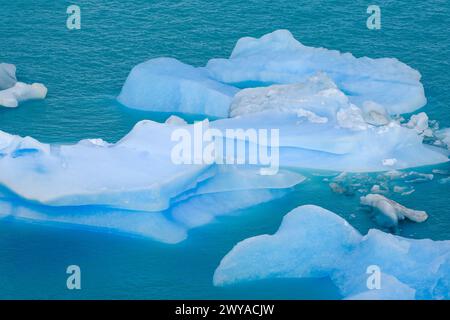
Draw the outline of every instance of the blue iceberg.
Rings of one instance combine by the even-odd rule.
[[[245,281],[252,281],[271,278],[318,278],[329,277],[339,289],[343,297],[354,299],[448,299],[450,291],[450,241],[415,240],[392,235],[375,229],[370,230],[367,235],[363,236],[342,218],[327,210],[316,206],[306,205],[295,209],[285,216],[279,230],[274,235],[262,235],[247,239],[239,243],[223,258],[214,275],[214,285],[223,286]],[[379,287],[370,287],[368,283],[372,268],[379,272],[380,280]]]

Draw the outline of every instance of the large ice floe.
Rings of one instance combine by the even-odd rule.
[[[157,123],[152,121],[142,121],[137,124],[129,134],[113,145],[98,139],[81,141],[74,145],[48,145],[28,137],[23,138],[0,132],[0,183],[6,188],[2,200],[11,204],[1,211],[6,216],[10,217],[109,229],[120,232],[144,236],[171,243],[184,240],[188,229],[210,222],[216,216],[221,215],[280,197],[305,179],[302,175],[282,169],[276,176],[262,176],[256,166],[218,166],[214,164],[175,164],[171,158],[171,152],[176,142],[171,140],[171,134],[179,125]],[[192,125],[183,125],[186,130],[194,130]]]
[[[214,275],[214,285],[223,286],[246,281],[251,281],[272,278],[320,278],[329,277],[340,291],[343,297],[350,299],[448,299],[450,291],[450,241],[414,240],[392,235],[375,229],[370,230],[367,235],[363,236],[339,216],[325,209],[315,206],[308,205],[296,208],[284,217],[282,224],[274,235],[262,235],[247,239],[237,244],[222,260]]]
[[[395,59],[383,59],[357,58],[350,54],[319,48],[306,47],[292,37],[288,30],[279,30],[257,39],[245,38],[239,40],[229,59],[213,59],[204,67],[193,67],[169,58],[152,59],[133,68],[124,85],[118,100],[127,106],[146,110],[203,114],[224,119],[211,122],[211,127],[221,129],[278,129],[280,138],[279,145],[280,165],[290,167],[359,172],[380,171],[430,165],[448,161],[448,151],[423,143],[430,130],[426,127],[425,114],[414,115],[408,123],[402,123],[396,118],[396,114],[415,111],[426,103],[420,73]],[[250,141],[257,144],[262,142]]]
[[[27,100],[44,99],[47,94],[47,89],[44,85],[39,83],[28,84],[16,81],[16,67],[13,65],[4,63],[0,63],[0,106],[11,108],[15,108],[18,107],[19,103]]]

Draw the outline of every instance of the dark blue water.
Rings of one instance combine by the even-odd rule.
[[[212,57],[228,57],[237,39],[243,36],[258,36],[282,28],[288,29],[304,44],[352,52],[355,56],[396,57],[421,72],[429,103],[423,110],[443,127],[450,126],[450,71],[450,7],[447,1],[376,1],[382,10],[382,29],[378,31],[366,29],[368,1],[266,1],[262,0],[232,1],[129,1],[107,0],[76,1],[82,11],[82,30],[70,32],[66,27],[66,11],[69,1],[24,0],[0,1],[0,61],[17,64],[20,81],[44,83],[50,91],[46,100],[25,103],[15,110],[0,109],[0,130],[21,135],[30,135],[45,142],[74,142],[84,138],[102,138],[109,141],[116,141],[141,119],[165,120],[168,115],[133,111],[114,102],[128,73],[134,65],[154,57],[169,56],[197,66],[204,65]],[[338,298],[338,294],[328,280],[313,280],[267,281],[226,288],[213,288],[212,274],[223,256],[239,241],[251,236],[276,231],[284,214],[300,204],[317,204],[338,213],[363,232],[376,226],[369,215],[358,206],[358,197],[333,194],[320,178],[299,187],[285,198],[220,219],[214,224],[192,231],[188,240],[178,245],[165,245],[152,241],[96,232],[54,228],[43,225],[0,220],[0,298]],[[407,197],[395,198],[408,207],[427,210],[431,218],[423,224],[403,223],[395,233],[416,238],[450,239],[450,209],[448,205],[449,184],[439,184],[437,177],[433,182],[416,185],[416,192]],[[82,291],[67,291],[65,269],[70,264],[78,264],[82,270]],[[425,173],[433,168],[422,168]]]

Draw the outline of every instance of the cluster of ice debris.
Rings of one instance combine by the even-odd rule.
[[[39,83],[27,84],[22,82],[18,82],[16,78],[16,68],[13,64],[0,63],[0,106],[11,108],[15,108],[18,107],[19,103],[24,101],[38,99],[44,99],[47,94],[47,88],[43,84]]]

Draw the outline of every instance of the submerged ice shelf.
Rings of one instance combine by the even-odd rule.
[[[273,278],[318,278],[329,277],[339,289],[343,297],[350,299],[448,299],[450,291],[450,241],[414,240],[392,235],[375,229],[370,230],[367,235],[363,236],[338,215],[317,206],[308,205],[296,208],[284,217],[282,224],[274,235],[262,235],[247,239],[239,243],[223,258],[214,275],[214,285],[223,286],[246,281],[252,281]],[[374,265],[380,273],[380,287],[370,291],[366,284],[368,278],[367,269]]]

